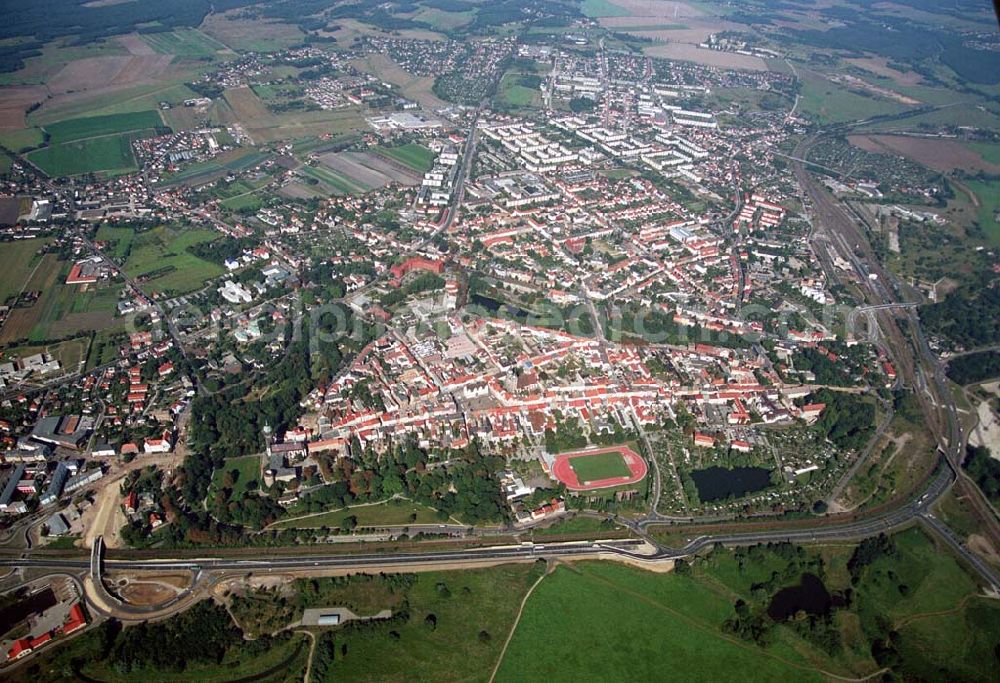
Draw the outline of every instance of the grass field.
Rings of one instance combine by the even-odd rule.
[[[5,343],[22,340],[34,343],[49,339],[63,338],[94,330],[115,328],[117,324],[114,315],[121,287],[113,283],[103,283],[92,285],[81,291],[77,286],[63,284],[72,264],[68,261],[59,261],[57,255],[52,253],[35,260],[30,260],[29,278],[17,286],[16,293],[23,284],[26,291],[42,292],[40,296],[31,307],[13,309],[3,327],[0,342]]]
[[[183,28],[168,32],[143,34],[141,38],[157,52],[163,54],[172,54],[185,57],[202,57],[211,56],[222,50],[227,49],[225,45],[196,29]]]
[[[631,476],[631,471],[625,462],[621,454],[617,452],[609,452],[570,458],[570,466],[576,474],[581,483],[593,482],[613,478]]]
[[[183,230],[163,226],[136,235],[124,269],[129,276],[140,280],[148,278],[142,286],[147,293],[178,295],[201,288],[205,280],[220,275],[223,271],[221,266],[201,259],[187,251],[188,247],[213,240],[219,237],[219,233],[208,229]]]
[[[256,455],[239,457],[227,459],[223,466],[213,471],[211,497],[215,491],[222,488],[225,474],[235,471],[239,473],[234,479],[232,500],[239,500],[247,489],[249,483],[256,480],[259,485],[261,466],[261,457]]]
[[[512,625],[522,597],[539,574],[541,567],[530,564],[512,564],[485,569],[417,574],[413,585],[406,590],[406,598],[411,616],[407,622],[369,628],[347,629],[333,635],[337,645],[344,644],[345,656],[337,656],[327,671],[327,680],[368,681],[455,681],[464,680],[487,681],[491,667],[500,655],[504,640]],[[437,618],[433,629],[424,622],[429,613]],[[551,632],[546,640],[553,640]]]
[[[0,251],[0,272],[4,273],[0,281],[0,303],[4,302],[7,298],[20,292],[35,267],[41,259],[37,254],[38,250],[48,243],[49,239],[39,238],[4,243]]]
[[[105,254],[120,262],[126,259],[131,249],[131,246],[136,234],[133,229],[124,227],[118,227],[102,224],[99,228],[95,237],[95,242],[109,242],[109,247],[104,250]]]
[[[258,196],[252,193],[246,193],[226,199],[220,202],[220,206],[233,211],[244,209],[249,209],[258,210],[263,204],[263,200]]]
[[[897,113],[909,108],[897,102],[856,93],[828,80],[820,75],[800,66],[801,97],[799,106],[802,113],[823,123],[835,123],[861,119],[877,115]]]
[[[561,566],[543,580],[529,598],[496,680],[694,680],[717,681],[823,680],[871,676],[882,667],[873,659],[871,641],[890,630],[902,661],[892,665],[892,677],[904,680],[932,675],[935,680],[997,680],[1000,663],[992,653],[1000,634],[1000,605],[978,595],[976,584],[948,552],[939,549],[919,530],[913,529],[894,535],[895,554],[882,554],[860,572],[858,582],[852,586],[848,563],[854,552],[854,545],[811,547],[800,553],[800,562],[822,560],[822,580],[830,591],[854,588],[851,605],[834,611],[830,627],[838,632],[837,645],[828,651],[794,620],[771,625],[767,645],[761,646],[722,630],[722,624],[735,614],[734,602],[743,598],[754,610],[762,608],[753,588],[779,576],[779,587],[798,583],[798,570],[786,575],[790,555],[759,547],[749,552],[718,549],[698,561],[684,574],[654,574],[613,563],[577,563]]]
[[[27,154],[28,159],[51,177],[71,176],[89,173],[120,174],[135,171],[137,167],[131,142],[144,136],[142,132],[137,132],[91,138],[49,146]]]
[[[154,110],[144,110],[146,111],[69,119],[45,125],[44,129],[49,135],[51,144],[58,144],[93,137],[151,129],[162,127],[163,123],[159,113]]]
[[[418,172],[423,173],[427,171],[432,167],[435,156],[433,152],[424,146],[414,143],[410,143],[404,145],[388,148],[381,148],[375,151],[381,155],[387,157],[404,165]]]
[[[542,581],[530,597],[495,680],[500,681],[540,680],[557,681],[594,680],[684,680],[725,681],[824,680],[820,675],[799,668],[776,656],[763,656],[759,650],[723,634],[719,627],[732,607],[729,601],[706,587],[673,575],[653,574],[611,563],[584,563],[558,568]]]
[[[985,181],[981,180],[965,180],[965,185],[974,192],[980,204],[976,210],[977,221],[993,245],[1000,245],[1000,223],[997,219],[998,212],[1000,212],[1000,180]]]
[[[500,82],[499,92],[501,100],[508,105],[516,107],[527,107],[532,105],[541,96],[537,90],[525,86],[520,83],[521,75],[516,73],[507,73]]]
[[[405,500],[391,500],[381,504],[360,506],[326,512],[316,515],[295,519],[285,520],[272,525],[276,529],[301,528],[342,528],[344,518],[352,516],[356,518],[359,527],[397,526],[411,524],[432,524],[440,522],[435,511],[425,506]]]

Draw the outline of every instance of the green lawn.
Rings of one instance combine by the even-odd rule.
[[[431,524],[440,523],[435,511],[425,506],[405,500],[391,500],[381,504],[360,506],[331,511],[298,519],[285,520],[277,523],[272,527],[277,529],[300,528],[342,528],[344,518],[351,516],[356,517],[359,527],[394,526],[412,524]]]
[[[822,676],[774,654],[766,654],[721,632],[719,626],[731,610],[731,603],[707,588],[674,575],[658,575],[612,563],[574,563],[572,568],[560,566],[538,586],[529,599],[497,675],[497,681],[545,680],[552,681],[606,680],[765,681],[788,680],[823,680]]]
[[[435,156],[431,150],[421,145],[413,143],[390,148],[381,148],[376,151],[381,155],[387,157],[412,169],[418,172],[423,173],[427,171],[432,167]]]
[[[583,516],[577,516],[565,519],[545,528],[534,528],[531,533],[536,537],[569,534],[576,534],[599,533],[617,530],[621,528],[617,525],[598,518]]]
[[[222,274],[223,268],[216,264],[202,259],[187,251],[188,246],[212,241],[220,237],[218,232],[208,229],[192,229],[184,230],[162,226],[156,229],[136,234],[124,270],[130,277],[149,280],[143,285],[145,291],[153,293],[168,293],[175,295],[199,289],[206,280]]]
[[[141,132],[97,137],[49,146],[29,153],[26,157],[51,177],[69,176],[99,172],[111,174],[124,173],[135,171],[137,167],[132,148],[132,141],[145,135]]]
[[[259,486],[261,463],[261,456],[252,455],[227,459],[223,466],[213,471],[212,484],[213,491],[223,487],[223,480],[226,474],[236,472],[236,476],[232,477],[234,481],[233,488],[232,500],[239,500],[247,489],[248,484],[253,481],[257,481]]]
[[[187,57],[203,57],[215,55],[217,51],[227,49],[223,44],[196,29],[183,28],[168,32],[143,34],[141,38],[157,52],[163,54],[172,54]]]
[[[51,144],[58,144],[93,137],[158,128],[164,125],[158,111],[151,110],[137,112],[76,118],[64,120],[48,124],[43,127],[49,135]]]
[[[609,452],[570,458],[570,465],[581,483],[593,482],[616,477],[626,477],[632,475],[620,452]]]

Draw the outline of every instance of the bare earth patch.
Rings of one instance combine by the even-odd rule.
[[[353,60],[352,66],[375,76],[398,87],[403,95],[418,102],[424,107],[433,108],[448,106],[446,102],[436,96],[432,91],[434,78],[416,76],[404,70],[387,56],[379,54],[369,56],[364,59]]]
[[[40,86],[17,86],[0,88],[0,129],[25,129],[25,112],[33,103],[43,101],[46,96],[46,87]]]
[[[1000,165],[988,162],[973,150],[954,140],[934,138],[922,138],[898,135],[852,135],[847,138],[853,144],[869,152],[896,154],[909,158],[932,169],[940,171],[949,171],[960,169],[972,172],[982,171],[992,174],[1000,173]]]
[[[1000,420],[992,409],[989,401],[981,401],[977,407],[979,421],[969,437],[969,443],[976,446],[989,448],[992,458],[1000,460]]]

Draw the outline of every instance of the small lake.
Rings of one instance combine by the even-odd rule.
[[[508,303],[504,303],[478,293],[473,293],[468,300],[470,304],[481,306],[494,315],[504,315],[516,319],[527,319],[529,312],[521,308]]]
[[[776,621],[783,621],[792,617],[801,610],[810,615],[824,615],[829,613],[832,606],[833,601],[822,580],[810,573],[804,573],[798,585],[784,588],[776,593],[772,598],[767,610],[770,617]]]
[[[768,488],[771,484],[770,475],[770,470],[758,467],[738,467],[731,469],[719,467],[711,467],[691,472],[691,476],[697,488],[699,497],[702,502],[711,502],[726,499],[730,497],[738,497]]]

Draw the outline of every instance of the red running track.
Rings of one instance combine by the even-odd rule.
[[[578,451],[560,454],[555,459],[552,466],[552,474],[571,491],[588,491],[598,489],[631,484],[642,480],[648,472],[648,465],[640,456],[627,446],[615,446],[594,450]],[[580,482],[570,463],[572,459],[612,452],[620,452],[631,473],[628,477],[616,477],[584,483]]]

